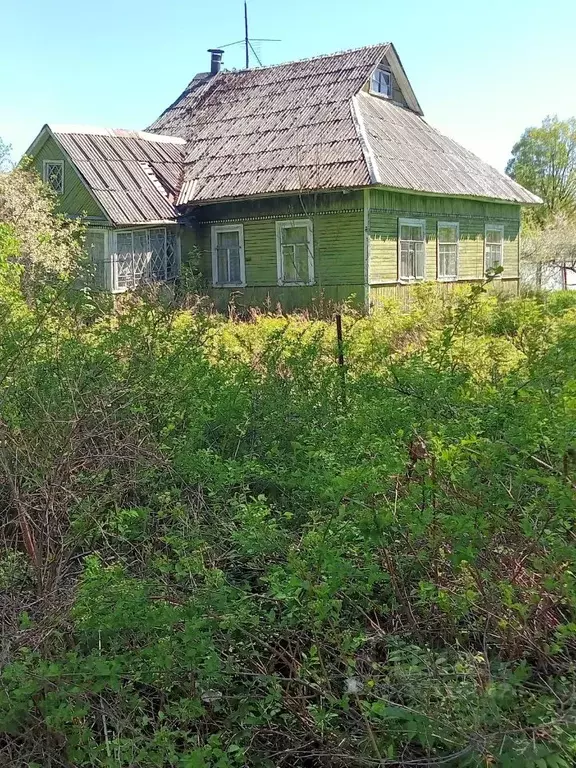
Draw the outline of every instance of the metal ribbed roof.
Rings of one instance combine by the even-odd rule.
[[[185,141],[178,138],[137,131],[73,126],[49,126],[51,133],[67,154],[110,220],[118,225],[175,220],[178,214],[174,204],[181,184],[182,158]]]

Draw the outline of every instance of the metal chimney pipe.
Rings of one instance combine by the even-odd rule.
[[[224,52],[223,49],[208,49],[208,52],[211,53],[211,62],[210,75],[213,76],[219,73],[221,67],[222,61],[222,57]]]

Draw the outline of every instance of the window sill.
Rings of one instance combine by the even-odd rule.
[[[368,94],[375,96],[379,98],[385,99],[389,101],[393,99],[393,95],[387,95],[370,89]]]
[[[441,277],[436,278],[438,282],[446,282],[444,283],[453,282],[458,282],[459,280],[458,276],[445,276]]]
[[[420,283],[427,281],[425,277],[420,277],[422,278],[399,278],[397,282],[400,284],[404,284],[408,285]]]
[[[234,284],[226,283],[212,283],[212,288],[217,288],[228,289],[235,288],[237,289],[246,288],[246,283],[238,283]]]
[[[279,280],[278,285],[280,287],[308,287],[313,286],[317,283],[313,282],[280,282]]]

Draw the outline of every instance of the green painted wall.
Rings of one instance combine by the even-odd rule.
[[[333,193],[273,198],[207,206],[195,210],[194,215],[203,274],[210,283],[212,279],[211,246],[211,226],[220,223],[242,223],[244,231],[244,249],[246,265],[246,288],[232,289],[211,287],[209,292],[217,307],[225,309],[232,296],[237,306],[280,306],[287,310],[309,307],[323,303],[340,303],[351,299],[356,306],[363,306],[365,297],[364,272],[364,225],[363,192]],[[315,285],[310,286],[277,286],[276,221],[292,218],[310,218],[313,224]]]
[[[64,194],[59,196],[60,210],[70,216],[87,216],[97,218],[105,221],[106,217],[72,165],[67,159],[59,146],[52,136],[49,136],[33,158],[33,165],[42,177],[44,160],[64,160]]]
[[[406,194],[382,189],[370,189],[369,229],[369,278],[371,303],[382,297],[409,293],[408,286],[391,285],[398,281],[397,248],[398,218],[402,217],[424,219],[426,223],[426,279],[435,281],[437,272],[437,249],[436,245],[437,225],[439,221],[459,222],[459,281],[480,280],[484,275],[484,239],[486,223],[504,224],[504,270],[502,284],[512,282],[505,289],[518,291],[519,259],[520,206],[509,204],[471,200]]]

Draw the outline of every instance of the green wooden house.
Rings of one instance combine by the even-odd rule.
[[[147,280],[172,279],[191,252],[199,256],[210,296],[224,309],[232,297],[238,305],[280,304],[286,309],[311,306],[315,301],[342,302],[350,299],[367,310],[389,296],[405,297],[415,283],[427,280],[449,286],[481,280],[489,266],[502,265],[498,288],[516,293],[519,280],[519,235],[521,206],[540,203],[538,198],[427,124],[393,44],[383,44],[275,66],[233,71],[221,69],[222,50],[213,50],[210,71],[196,76],[175,102],[145,132],[45,126],[29,151],[44,178],[61,196],[61,207],[67,214],[84,217],[89,229],[88,241],[103,287],[120,292]]]

